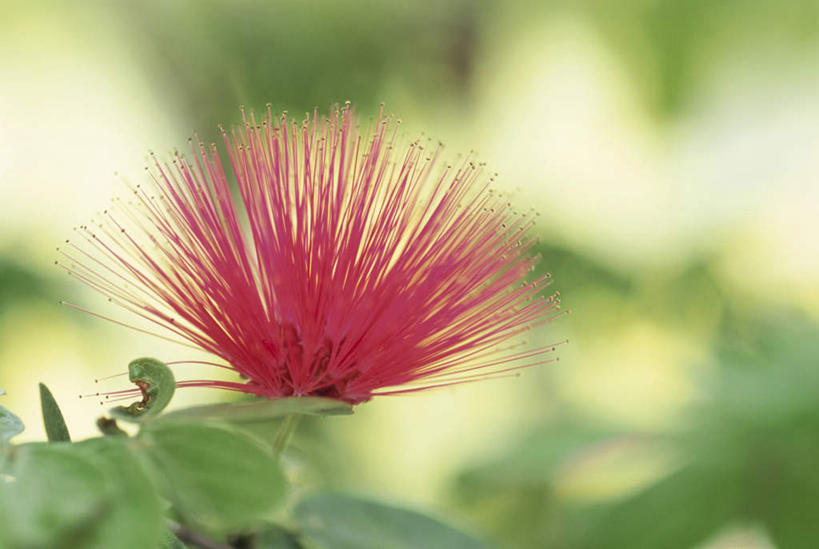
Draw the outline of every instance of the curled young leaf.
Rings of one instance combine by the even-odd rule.
[[[42,415],[45,429],[49,442],[70,442],[71,438],[59,406],[47,386],[42,383],[39,384]]]
[[[127,406],[119,406],[112,409],[110,414],[117,418],[127,421],[140,422],[157,415],[168,405],[175,391],[175,379],[171,370],[161,361],[151,358],[141,358],[133,361],[129,364],[129,378],[141,391],[142,399]]]

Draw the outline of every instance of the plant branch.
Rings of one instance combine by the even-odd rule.
[[[179,540],[186,544],[203,549],[233,549],[228,545],[215,541],[183,525],[170,521],[170,526],[173,532]]]
[[[300,419],[300,414],[290,414],[283,419],[273,442],[273,451],[276,456],[279,456],[285,449]]]

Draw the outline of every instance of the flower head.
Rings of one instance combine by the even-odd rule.
[[[133,186],[129,200],[116,199],[94,224],[78,228],[84,242],[63,247],[61,266],[111,300],[194,345],[220,357],[247,382],[194,380],[177,382],[179,386],[210,386],[271,397],[322,395],[357,404],[376,395],[411,391],[487,377],[545,361],[553,345],[523,351],[499,348],[531,328],[559,315],[557,294],[540,296],[546,277],[527,281],[536,259],[532,256],[531,217],[513,212],[503,198],[489,188],[490,179],[470,155],[453,165],[440,163],[442,146],[419,140],[402,146],[395,119],[382,113],[363,133],[349,103],[322,119],[317,112],[298,123],[284,115],[276,119],[269,109],[261,119],[243,113],[243,127],[222,132],[226,156],[194,137],[189,157],[176,153],[170,164],[151,157],[150,184]],[[239,196],[230,194],[234,177]]]

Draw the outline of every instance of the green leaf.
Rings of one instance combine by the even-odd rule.
[[[817,525],[817,506],[815,500],[816,494],[812,493],[812,500],[805,501],[806,505],[801,506],[795,505],[783,505],[787,510],[765,518],[768,533],[778,549],[815,549],[819,535],[819,525]]]
[[[756,434],[757,444],[752,450],[748,444],[745,456],[735,458],[738,462],[749,461],[742,479],[747,490],[745,501],[754,502],[747,506],[753,519],[764,524],[771,540],[778,549],[815,549],[819,541],[819,471],[816,466],[819,455],[819,442],[816,437],[817,427],[815,396],[810,402],[805,402],[802,415],[793,417],[790,421],[779,421],[779,430],[775,433],[769,431]],[[810,408],[814,417],[810,419]]]
[[[39,384],[42,415],[47,437],[50,442],[70,442],[71,440],[64,418],[56,401],[47,386],[42,383]]]
[[[261,422],[278,419],[293,414],[320,415],[339,415],[352,414],[352,406],[344,402],[332,399],[317,397],[290,397],[275,399],[261,399],[244,402],[228,403],[222,403],[191,407],[174,411],[163,416],[161,420],[194,419],[211,419],[237,423],[244,423]]]
[[[142,358],[132,361],[129,365],[129,379],[138,386],[142,393],[142,400],[127,406],[119,406],[114,408],[109,412],[116,418],[132,422],[140,422],[155,417],[168,405],[175,391],[175,379],[172,371],[161,361],[151,358]]]
[[[2,406],[0,406],[0,447],[6,444],[10,439],[24,430],[24,425],[20,419],[20,418]]]
[[[121,437],[106,437],[92,439],[75,444],[77,452],[90,459],[102,470],[109,498],[105,516],[99,519],[87,545],[82,546],[112,549],[129,549],[135,547],[158,547],[164,538],[166,530],[161,503],[150,477],[130,446],[128,439]]]
[[[413,549],[421,547],[428,549],[478,549],[487,547],[483,543],[452,527],[420,513],[340,494],[317,494],[301,502],[295,510],[304,538],[320,549]]]
[[[588,547],[598,549],[689,549],[702,543],[732,521],[738,518],[742,503],[742,497],[725,471],[688,465],[638,493],[597,511],[598,517],[590,531]]]
[[[0,547],[35,549],[84,547],[97,521],[106,513],[107,491],[103,471],[90,460],[73,451],[70,445],[41,443],[17,447],[11,459],[6,462],[4,472],[13,480],[0,483]]]
[[[223,426],[180,422],[154,422],[145,425],[137,438],[156,467],[156,473],[167,496],[185,519],[219,532],[237,531],[253,525],[266,516],[282,501],[285,491],[285,481],[276,459],[268,448],[246,433]]]

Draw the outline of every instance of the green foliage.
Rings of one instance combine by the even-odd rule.
[[[26,304],[43,300],[56,300],[54,282],[46,279],[39,273],[21,264],[16,260],[4,254],[0,254],[0,321],[4,314],[8,313],[12,307],[20,303]]]
[[[598,426],[569,422],[546,426],[535,431],[518,446],[509,449],[499,458],[464,472],[457,479],[458,491],[462,492],[466,498],[472,498],[472,492],[501,487],[501,485],[514,486],[542,485],[551,483],[557,471],[578,453],[587,453],[590,448],[614,441],[620,438],[618,431]]]
[[[722,469],[724,475],[712,488],[709,498],[727,490],[740,490],[742,503],[736,507],[735,512],[740,519],[762,523],[777,546],[782,549],[815,547],[819,536],[816,518],[819,514],[819,445],[819,407],[816,402],[819,391],[819,332],[814,324],[803,319],[768,313],[766,321],[746,323],[734,322],[731,327],[737,334],[719,353],[724,365],[714,382],[710,397],[692,413],[689,423],[680,435],[680,443],[694,464]]]
[[[249,435],[226,427],[200,423],[154,422],[145,425],[137,438],[152,464],[161,489],[185,519],[195,524],[223,533],[254,526],[273,511],[281,503],[285,493],[285,480],[276,460],[271,451]]]
[[[180,413],[167,420],[144,422],[135,438],[117,427],[115,419],[100,418],[98,425],[106,436],[70,444],[60,410],[47,388],[41,384],[41,400],[50,443],[10,446],[0,461],[0,547],[11,549],[43,549],[57,547],[69,549],[124,549],[132,547],[182,548],[186,546],[169,528],[168,517],[182,522],[183,539],[213,539],[211,545],[228,547],[218,539],[239,531],[243,535],[231,537],[240,547],[273,548],[300,548],[298,535],[268,522],[283,502],[287,485],[273,449],[239,428],[212,422],[213,417],[257,426],[284,417],[294,425],[300,414],[320,415],[350,413],[349,405],[326,399],[285,399],[280,402],[259,401],[199,408],[188,414]],[[131,364],[132,378],[145,384],[145,410],[140,419],[157,415],[171,397],[162,397],[162,387],[174,381],[159,361],[142,359]],[[3,410],[4,442],[23,428],[17,417]]]
[[[96,522],[105,514],[108,496],[104,472],[91,460],[72,451],[71,447],[61,444],[32,444],[16,448],[11,458],[4,465],[3,473],[10,476],[13,481],[0,483],[0,546],[11,548],[47,549],[57,547],[91,547],[87,542]]]
[[[111,414],[119,419],[134,422],[140,422],[156,416],[163,411],[170,401],[175,391],[175,379],[173,373],[164,363],[152,358],[141,358],[133,361],[129,364],[129,379],[138,386],[142,393],[143,399],[128,406],[120,406],[112,409]]]
[[[125,438],[115,438],[107,437],[87,440],[74,445],[73,448],[77,455],[85,456],[94,461],[103,474],[107,490],[108,497],[104,515],[97,520],[89,541],[86,546],[115,549],[125,549],[135,547],[157,547],[165,535],[165,527],[161,502],[147,472],[138,458],[134,448]]]
[[[476,520],[493,531],[495,540],[504,547],[576,547],[586,526],[580,525],[573,511],[562,502],[556,492],[555,486],[562,472],[574,462],[602,452],[611,447],[631,441],[619,430],[578,421],[562,420],[535,429],[519,443],[500,449],[498,455],[477,464],[458,475],[453,485],[454,502]]]
[[[397,79],[413,90],[412,95],[432,98],[426,82],[450,82],[450,86],[437,86],[437,98],[448,92],[457,99],[471,70],[477,19],[471,9],[458,3],[441,3],[431,6],[410,4],[398,6],[391,2],[369,1],[352,4],[321,0],[307,4],[296,0],[250,3],[238,10],[230,4],[210,3],[205,6],[189,0],[181,2],[145,2],[143,10],[126,10],[131,31],[143,45],[138,54],[153,72],[155,82],[173,83],[178,105],[192,126],[206,133],[241,103],[257,108],[272,100],[274,109],[288,108],[293,112],[304,112],[318,105],[324,108],[332,100],[353,99],[364,108],[373,108],[385,97],[377,83]],[[212,87],[213,81],[224,81],[227,85]],[[423,29],[423,40],[417,40],[419,29]],[[464,31],[453,33],[453,27]]]
[[[11,480],[0,484],[0,546],[11,548],[84,548],[127,549],[131,547],[156,547],[161,539],[164,527],[160,502],[148,476],[123,439],[94,439],[76,444],[30,444],[16,448],[4,466],[4,472]]]
[[[816,400],[819,393],[819,331],[813,322],[795,316],[766,311],[762,320],[745,311],[730,309],[724,314],[721,343],[715,353],[720,361],[711,378],[706,378],[702,396],[673,430],[656,442],[680,464],[676,469],[624,494],[576,502],[565,497],[555,488],[567,466],[599,453],[611,441],[630,437],[611,437],[617,432],[571,424],[542,427],[519,444],[502,451],[498,457],[462,472],[454,487],[457,504],[474,519],[484,524],[505,547],[558,547],[574,549],[687,549],[699,546],[733,525],[748,524],[763,528],[778,549],[805,549],[817,546],[819,506],[819,407]]]
[[[71,440],[69,433],[62,414],[57,403],[49,389],[41,382],[39,386],[42,413],[45,430],[49,441],[54,442],[70,442]]]
[[[605,291],[620,295],[627,295],[632,289],[634,282],[631,278],[614,270],[589,256],[552,244],[541,242],[536,245],[534,252],[540,256],[548,259],[548,266],[546,261],[540,262],[536,268],[541,269],[547,266],[552,272],[560,273],[559,285],[562,293],[568,295],[573,295],[591,290],[597,291]]]
[[[688,466],[675,472],[636,494],[603,509],[591,511],[597,515],[589,536],[588,549],[613,549],[637,547],[647,549],[689,549],[703,543],[737,516],[737,510],[742,500],[737,486],[727,481],[722,471]]]
[[[315,495],[300,502],[294,512],[301,523],[303,536],[317,549],[403,549],[412,549],[422,547],[430,549],[478,549],[486,547],[481,542],[446,524],[417,512],[345,495],[328,493]]]
[[[698,86],[715,64],[715,58],[721,54],[755,46],[759,48],[761,34],[777,37],[780,46],[798,49],[815,40],[819,34],[816,3],[808,0],[793,0],[785,3],[774,0],[727,0],[719,3],[706,0],[661,0],[611,3],[599,0],[588,0],[578,4],[588,17],[614,46],[614,50],[623,58],[637,81],[643,85],[646,101],[657,115],[672,118],[689,107]]]

